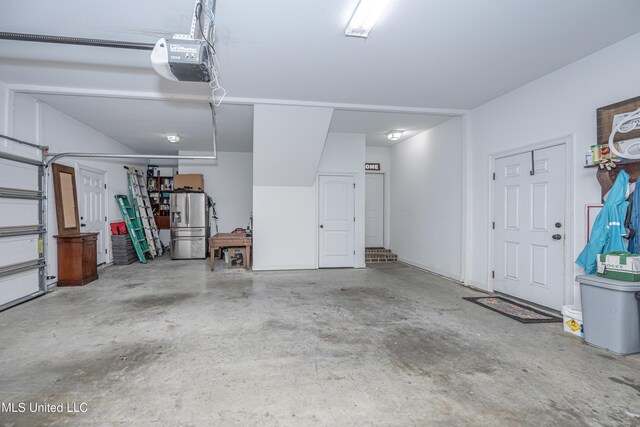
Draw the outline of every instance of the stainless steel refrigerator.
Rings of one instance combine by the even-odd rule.
[[[209,230],[207,195],[202,192],[177,192],[171,194],[170,199],[171,255],[172,259],[202,259],[207,258]]]

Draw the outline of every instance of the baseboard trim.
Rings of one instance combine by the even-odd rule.
[[[487,285],[479,282],[474,281],[470,281],[466,283],[463,283],[463,285],[470,288],[487,294],[491,294],[492,293],[488,290]]]
[[[253,271],[275,271],[298,270],[317,270],[319,266],[315,265],[295,265],[273,266],[255,266],[255,264],[252,268]]]
[[[434,275],[450,280],[454,281],[460,284],[464,284],[463,283],[460,276],[456,276],[448,272],[441,270],[434,269],[431,267],[409,259],[404,258],[399,256],[398,261],[419,269]]]

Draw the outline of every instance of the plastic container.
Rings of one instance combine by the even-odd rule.
[[[110,224],[111,232],[114,235],[119,235],[128,234],[128,233],[125,222],[113,222]]]
[[[640,353],[640,319],[638,299],[636,295],[640,290],[640,282],[626,282],[602,278],[594,275],[582,275],[575,279],[580,283],[581,293],[584,337],[586,343],[619,355],[624,355]]]
[[[583,323],[582,312],[575,307],[571,305],[561,306],[561,312],[563,317],[564,331],[580,337],[584,336],[583,335]]]
[[[585,158],[585,165],[588,166],[593,165],[594,163],[594,154],[592,150],[588,150],[586,153]]]

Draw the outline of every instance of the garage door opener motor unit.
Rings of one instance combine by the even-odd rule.
[[[212,42],[210,42],[213,28],[213,14],[215,0],[196,0],[193,15],[190,34],[174,34],[173,38],[167,40],[163,38],[157,41],[151,55],[151,62],[155,71],[163,77],[170,80],[179,81],[208,82],[216,85],[215,54]],[[195,36],[198,31],[198,38]]]
[[[208,46],[204,40],[191,40],[171,39],[167,41],[163,38],[158,41],[152,52],[151,59],[153,67],[161,76],[171,80],[178,81],[211,82],[211,60],[208,49]]]

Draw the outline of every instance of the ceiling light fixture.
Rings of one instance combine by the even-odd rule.
[[[181,138],[180,137],[178,134],[167,134],[166,136],[169,142],[175,144],[179,143]]]
[[[346,36],[365,38],[367,38],[370,32],[391,0],[360,0],[360,1],[345,31]]]
[[[402,136],[404,132],[405,131],[397,130],[392,130],[386,133],[387,138],[391,141],[395,141],[399,140]]]

